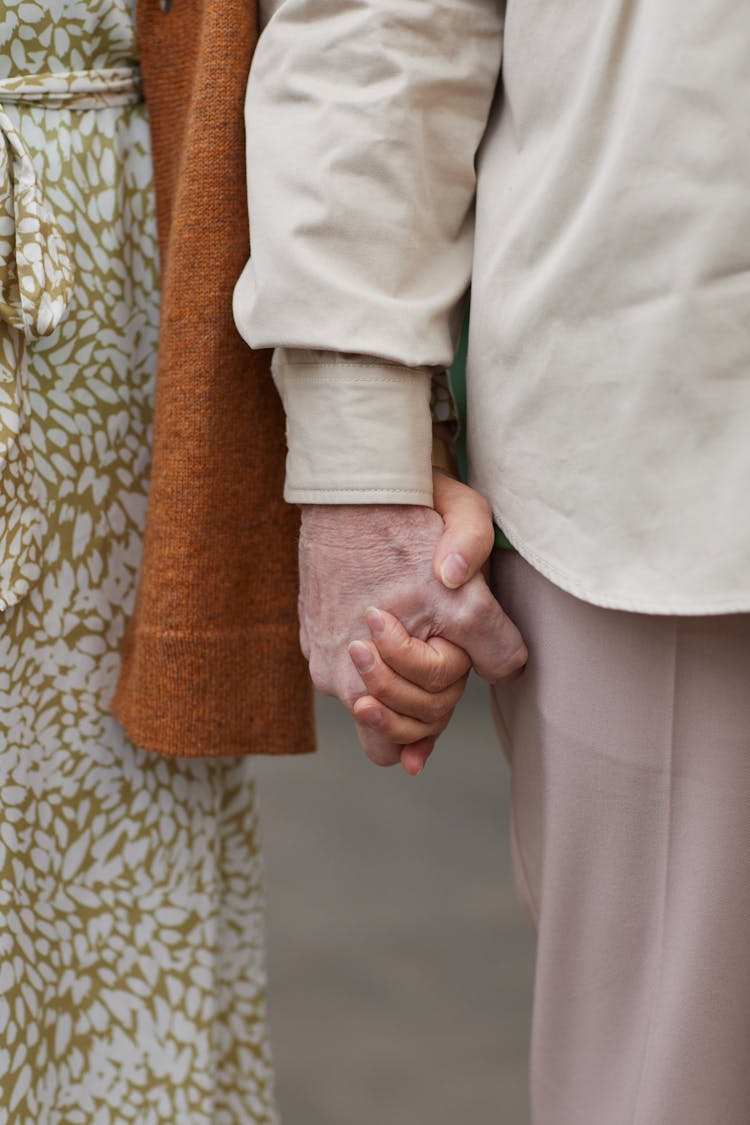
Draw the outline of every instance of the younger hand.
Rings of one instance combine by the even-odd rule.
[[[412,637],[393,614],[370,607],[364,615],[373,641],[354,641],[349,647],[349,654],[364,684],[367,693],[354,702],[353,711],[361,741],[366,745],[371,731],[401,747],[400,760],[405,771],[413,776],[420,773],[433,749],[438,736],[447,726],[466,685],[471,662],[464,650],[440,637],[431,637],[425,641]]]

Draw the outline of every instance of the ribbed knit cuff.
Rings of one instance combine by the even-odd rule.
[[[168,756],[189,757],[258,754],[299,754],[315,750],[311,686],[306,663],[299,651],[297,624],[253,625],[252,641],[245,631],[185,635],[140,628],[127,632],[120,678],[111,709],[135,745]],[[236,690],[238,682],[245,686],[241,693]]]

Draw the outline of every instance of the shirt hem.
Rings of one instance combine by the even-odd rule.
[[[605,609],[656,616],[700,617],[750,613],[750,592],[744,597],[703,601],[690,599],[689,607],[681,600],[668,602],[661,599],[653,600],[616,591],[608,593],[590,587],[579,578],[550,562],[529,546],[504,517],[500,519],[496,511],[495,518],[502,526],[511,546],[536,570],[555,585],[580,600]]]

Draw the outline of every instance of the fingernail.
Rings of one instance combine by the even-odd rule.
[[[453,553],[444,560],[440,568],[440,574],[443,584],[448,588],[453,589],[459,587],[466,581],[469,571],[468,563],[459,553]]]
[[[369,607],[365,613],[365,619],[373,638],[381,637],[385,630],[385,621],[380,611],[374,607]]]
[[[372,670],[375,664],[375,659],[371,650],[367,645],[360,641],[354,641],[349,646],[348,650],[351,658],[355,666],[359,672],[365,674]]]

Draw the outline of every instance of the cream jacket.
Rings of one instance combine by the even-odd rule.
[[[558,585],[595,604],[645,612],[689,614],[750,611],[750,11],[744,0],[476,0],[282,0],[260,39],[247,94],[248,169],[254,250],[235,292],[235,320],[251,346],[277,346],[275,372],[289,418],[288,499],[299,502],[430,502],[428,380],[433,369],[451,362],[469,281],[473,287],[468,383],[470,482],[490,499],[497,521],[524,557]]]

